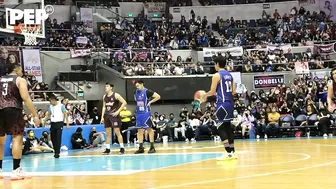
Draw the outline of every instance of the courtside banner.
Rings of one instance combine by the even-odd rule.
[[[151,90],[160,94],[162,100],[192,100],[196,91],[200,90],[204,90],[208,91],[210,88],[212,77],[211,75],[200,75],[196,76],[194,75],[192,76],[173,76],[169,77],[161,76],[154,76],[126,77],[126,97],[128,101],[134,101],[135,85],[136,81],[140,79],[144,81],[146,87]],[[241,84],[241,72],[232,72],[231,74],[234,80],[237,84]]]
[[[223,55],[227,52],[231,52],[229,53],[233,56],[242,56],[243,54],[243,49],[240,45],[240,47],[232,47],[214,48],[203,48],[203,51],[204,61],[212,61],[212,57],[215,55],[219,55],[217,54],[220,53]]]
[[[254,76],[254,88],[257,89],[264,88],[268,88],[277,87],[277,85],[281,84],[281,85],[285,83],[285,80],[284,75],[263,75],[261,76]]]

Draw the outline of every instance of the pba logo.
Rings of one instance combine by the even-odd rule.
[[[25,25],[35,25],[40,24],[46,20],[54,11],[54,7],[51,5],[46,5],[44,9],[23,9],[25,10],[16,9],[6,8],[6,18],[9,19],[7,22],[10,25],[14,25],[17,23],[15,22],[23,19]]]

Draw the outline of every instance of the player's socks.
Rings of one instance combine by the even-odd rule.
[[[124,144],[122,143],[120,143],[120,148],[124,148]]]
[[[0,160],[0,179],[4,178],[3,177],[2,168],[2,164],[3,160]]]
[[[150,148],[154,148],[154,142],[150,142]]]
[[[227,153],[231,153],[231,148],[229,144],[230,143],[224,143],[224,147]]]
[[[105,144],[105,148],[108,149],[110,149],[110,144]]]
[[[143,143],[139,143],[139,149],[143,149],[144,147],[143,148]]]
[[[13,170],[15,170],[19,168],[20,167],[20,163],[21,159],[13,159]]]

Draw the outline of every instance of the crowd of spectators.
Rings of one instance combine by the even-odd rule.
[[[236,95],[234,109],[234,119],[231,121],[235,131],[235,136],[241,138],[260,138],[290,136],[307,136],[307,128],[314,128],[317,135],[326,137],[334,131],[331,128],[335,115],[329,113],[326,108],[327,96],[327,83],[330,81],[328,76],[312,76],[308,74],[294,79],[288,84],[279,85],[269,90],[252,91]],[[217,131],[215,113],[215,102],[211,101],[207,102],[205,106],[201,106],[197,101],[193,101],[190,107],[184,107],[178,116],[168,112],[157,112],[153,113],[152,118],[153,124],[156,131],[156,142],[161,142],[163,136],[167,136],[169,141],[182,140],[193,142],[200,140],[213,138],[217,138]],[[85,109],[85,105],[78,105],[68,104],[66,99],[61,102],[65,103],[69,113],[69,121],[70,125],[94,125],[100,123],[101,116],[96,106],[89,114]],[[122,119],[122,125],[121,129],[124,136],[125,142],[130,143],[136,141],[135,116],[131,110],[126,108],[120,112]],[[85,141],[81,140],[78,148],[87,148],[91,145],[95,146],[99,146],[104,140],[102,133],[95,134],[91,133],[90,137],[98,140],[93,144],[93,140]],[[283,128],[288,129],[288,123],[283,123],[280,118],[286,116],[291,116],[290,126],[296,126],[295,131],[291,134],[284,134],[279,131]],[[44,119],[44,113],[41,109],[37,111],[42,121],[41,127],[50,127],[50,122]],[[25,115],[24,119],[27,121],[27,127],[30,128],[34,125],[30,115]],[[95,131],[94,127],[91,131]]]

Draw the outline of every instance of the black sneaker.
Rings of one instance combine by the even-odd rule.
[[[120,148],[119,155],[123,155],[125,153],[125,149],[124,148]]]
[[[103,155],[107,155],[110,154],[111,151],[109,151],[111,150],[106,148],[104,152],[103,151]]]
[[[139,148],[135,153],[135,154],[139,154],[144,153],[144,148]]]
[[[154,147],[152,148],[150,148],[148,152],[149,153],[156,153],[156,151]]]
[[[60,156],[59,154],[55,154],[54,157],[55,158],[57,159],[61,157]]]

